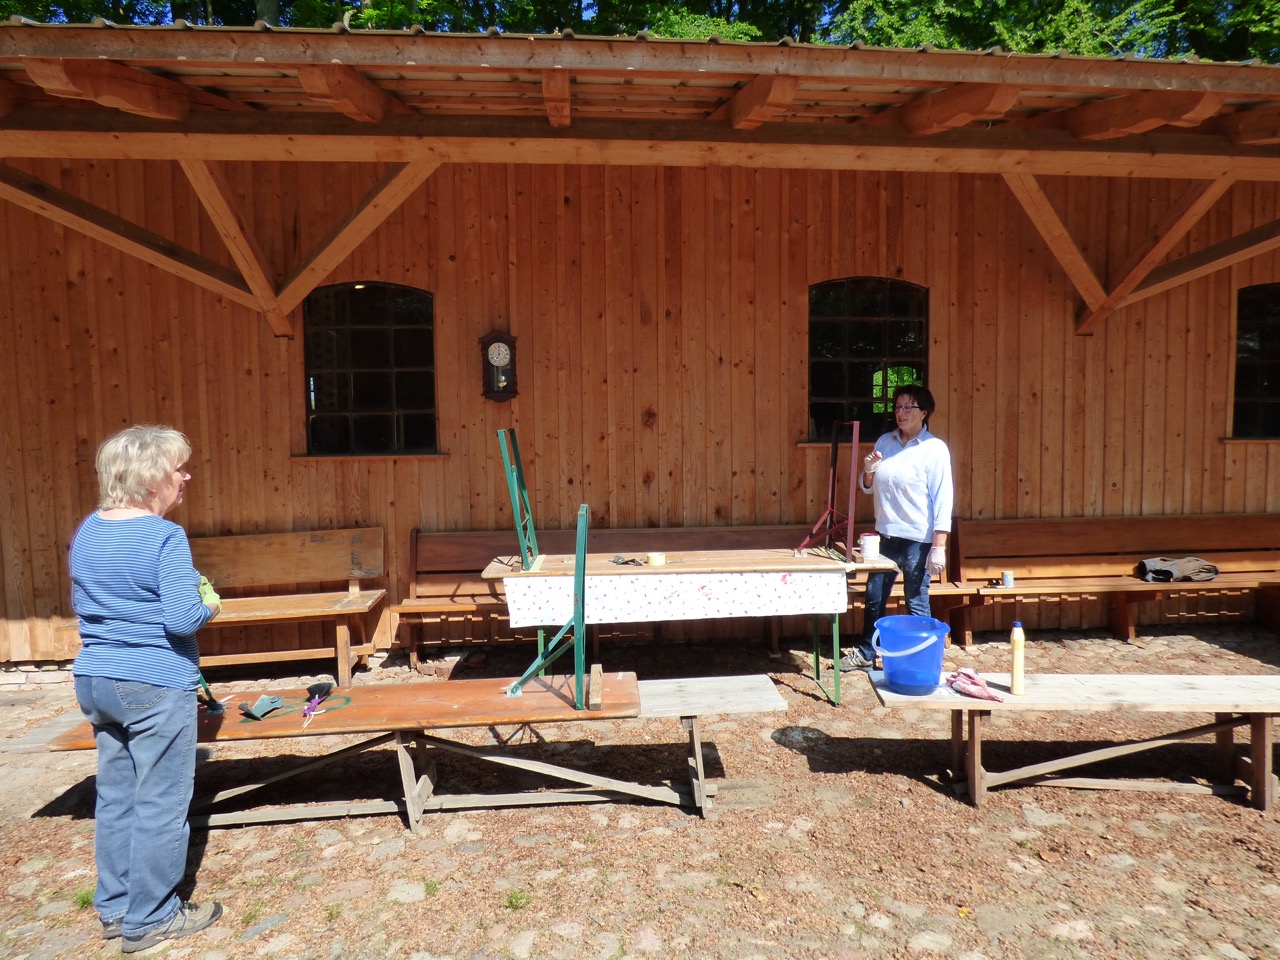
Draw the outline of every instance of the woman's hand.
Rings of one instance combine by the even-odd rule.
[[[931,580],[940,580],[945,570],[946,562],[946,550],[945,546],[935,545],[930,550],[927,562],[927,567]]]
[[[874,451],[864,459],[864,475],[869,478],[873,476],[883,458],[882,454],[878,451]]]

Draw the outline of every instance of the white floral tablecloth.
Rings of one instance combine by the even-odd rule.
[[[829,571],[792,571],[716,573],[687,573],[592,576],[586,577],[585,622],[601,624],[765,616],[844,613],[848,607],[846,571],[837,567]],[[573,576],[535,576],[525,575],[503,579],[511,627],[556,626],[568,623],[573,617]]]

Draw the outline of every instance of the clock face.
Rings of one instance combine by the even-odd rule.
[[[495,342],[488,347],[487,356],[489,363],[496,367],[502,367],[509,364],[511,357],[511,352],[509,347],[506,343],[500,342]]]

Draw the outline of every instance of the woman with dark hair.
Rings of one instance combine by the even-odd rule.
[[[94,730],[97,753],[95,852],[98,880],[94,901],[106,940],[122,938],[123,953],[138,952],[206,928],[222,916],[221,904],[183,902],[176,891],[185,873],[189,839],[188,810],[193,791],[196,748],[198,662],[197,630],[220,612],[218,595],[202,589],[184,529],[163,517],[183,500],[190,447],[184,435],[166,426],[134,425],[103,442],[95,458],[101,501],[77,528],[69,551],[74,604],[83,646],[72,667],[77,701]]]
[[[928,421],[936,408],[932,393],[921,385],[900,386],[894,393],[893,406],[896,428],[878,438],[872,452],[865,458],[859,484],[862,491],[873,495],[876,530],[880,537],[880,553],[897,564],[898,570],[869,573],[866,589],[863,634],[860,644],[840,659],[840,670],[872,669],[876,657],[870,642],[875,622],[884,616],[886,602],[900,569],[907,607],[910,615],[931,616],[928,594],[930,580],[940,578],[945,570],[947,537],[950,531],[954,491],[950,455],[945,443],[928,431]]]

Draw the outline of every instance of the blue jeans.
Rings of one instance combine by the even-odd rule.
[[[910,615],[926,617],[932,616],[928,593],[930,581],[927,564],[931,543],[880,535],[880,551],[882,555],[896,563],[903,575],[906,604]],[[869,573],[866,590],[862,641],[858,648],[867,659],[874,659],[875,653],[870,643],[876,621],[885,615],[886,604],[897,577],[897,571]]]
[[[185,873],[189,837],[188,812],[193,793],[196,746],[197,708],[195,692],[130,681],[76,676],[75,692],[82,711],[93,726],[98,755],[95,821],[95,857],[99,880],[93,903],[103,923],[122,917],[125,936],[136,939],[169,922],[182,904],[176,890]]]

